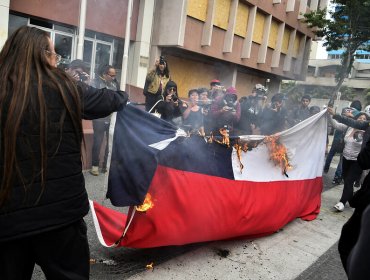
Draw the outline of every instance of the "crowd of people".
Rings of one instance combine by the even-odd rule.
[[[302,97],[300,105],[294,108],[286,108],[284,100],[285,96],[279,92],[273,95],[270,102],[267,101],[267,90],[262,84],[256,84],[251,93],[247,96],[239,97],[240,94],[234,86],[226,87],[217,79],[211,80],[209,88],[202,87],[190,89],[186,100],[180,99],[177,85],[175,81],[171,80],[168,64],[164,57],[160,57],[155,64],[154,70],[150,71],[147,76],[144,88],[144,94],[146,99],[145,106],[146,110],[175,125],[187,131],[191,134],[206,135],[219,135],[219,129],[226,129],[231,136],[257,134],[266,135],[270,135],[288,128],[306,119],[315,113],[319,112],[320,108],[316,106],[309,107],[311,99],[307,94]]]

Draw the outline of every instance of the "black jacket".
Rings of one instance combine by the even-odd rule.
[[[48,129],[47,134],[47,153],[46,183],[43,191],[41,187],[40,172],[40,129],[38,124],[39,120],[36,114],[28,111],[22,120],[21,131],[17,138],[16,154],[26,187],[21,183],[22,179],[15,176],[11,194],[5,205],[0,208],[0,241],[6,241],[36,234],[64,226],[80,219],[88,213],[89,207],[82,170],[81,151],[82,135],[76,136],[72,121],[65,112],[65,107],[59,94],[44,87],[45,99],[47,106]],[[98,90],[79,82],[78,87],[82,102],[82,115],[84,119],[101,118],[123,108],[127,101],[127,94],[123,92],[116,92],[105,89]],[[4,167],[3,155],[0,155],[0,175]],[[65,118],[62,130],[60,130],[60,121],[65,114]]]

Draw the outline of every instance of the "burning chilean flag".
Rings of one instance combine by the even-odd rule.
[[[117,113],[107,194],[114,206],[131,206],[128,215],[104,207],[94,202],[90,202],[98,237],[104,246],[120,246],[142,248],[184,244],[207,241],[267,235],[276,231],[296,218],[314,220],[320,211],[322,184],[322,173],[326,143],[326,121],[325,112],[321,112],[274,137],[254,136],[241,136],[237,146],[231,147],[217,143],[208,143],[202,138],[197,136],[187,137],[185,133],[168,123],[129,104],[125,109]]]

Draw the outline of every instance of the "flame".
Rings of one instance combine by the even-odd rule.
[[[242,173],[243,169],[244,169],[244,165],[242,163],[242,151],[246,153],[247,152],[249,147],[247,142],[242,142],[239,138],[236,143],[235,143],[233,147],[234,147],[236,151],[237,157],[239,161],[240,172]]]
[[[150,209],[154,206],[154,203],[153,203],[151,195],[148,193],[147,193],[143,203],[141,205],[137,206],[135,206],[136,210],[137,211],[141,212],[145,212]]]
[[[286,174],[287,171],[292,169],[292,167],[289,162],[287,151],[286,147],[282,144],[280,143],[278,137],[274,136],[269,136],[265,137],[264,141],[267,146],[269,151],[270,159],[275,165],[279,165],[283,174],[288,177],[287,172]]]
[[[154,263],[152,262],[146,265],[146,269],[153,269],[153,267]]]

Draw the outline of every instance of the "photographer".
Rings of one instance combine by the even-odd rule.
[[[156,112],[160,114],[160,118],[167,121],[172,123],[178,126],[180,123],[176,122],[177,118],[182,116],[182,111],[186,109],[185,105],[178,97],[177,88],[177,84],[173,81],[169,81],[166,86],[163,96],[163,100],[157,103],[157,105],[153,108],[152,112]]]
[[[284,100],[285,98],[283,94],[277,93],[272,97],[271,102],[271,108],[265,108],[262,113],[259,120],[261,135],[271,135],[282,131],[287,128],[287,111],[284,106]]]
[[[186,108],[183,112],[183,125],[185,130],[189,132],[189,134],[195,134],[203,136],[205,135],[204,130],[203,121],[203,117],[202,108],[198,105],[199,103],[199,94],[197,89],[191,89],[188,93],[189,100],[186,105],[185,103]]]
[[[82,60],[76,59],[71,62],[65,70],[71,77],[77,81],[80,81],[85,83],[88,84],[89,82],[90,77],[87,72],[88,72],[87,66],[86,65]]]
[[[212,130],[215,135],[219,134],[219,129],[227,126],[227,128],[231,134],[235,134],[234,132],[234,128],[237,124],[240,118],[240,104],[237,99],[237,91],[235,87],[229,87],[226,92],[223,98],[218,100],[215,100],[211,107],[211,115],[213,123],[212,127],[214,128]]]
[[[267,98],[266,94],[267,90],[260,84],[256,84],[252,91],[252,94],[245,99],[241,104],[241,115],[240,120],[238,126],[238,134],[243,135],[247,135],[254,134],[253,132],[256,127],[259,127],[259,122],[258,124],[259,117],[264,109]]]
[[[161,57],[155,61],[155,69],[152,70],[147,74],[145,83],[143,93],[145,97],[145,110],[148,111],[154,106],[157,101],[161,99],[163,94],[165,93],[164,89],[165,89],[167,84],[170,80],[170,73],[169,68],[167,62],[163,56],[159,56]]]

